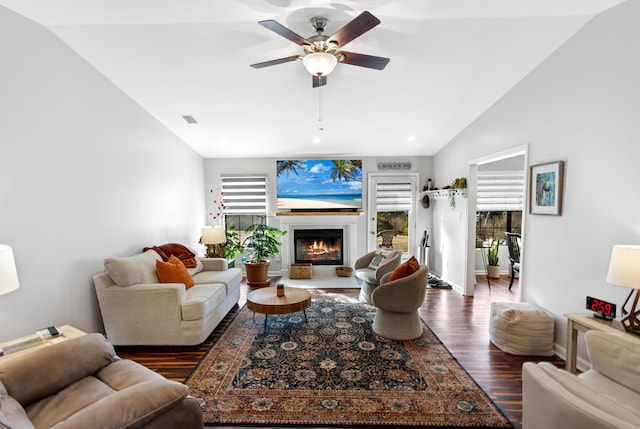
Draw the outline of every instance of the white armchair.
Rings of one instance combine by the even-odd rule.
[[[627,336],[603,333],[599,331],[588,331],[586,335],[587,352],[591,361],[591,369],[579,375],[574,375],[547,362],[534,363],[530,362],[524,363],[522,371],[523,381],[523,429],[553,429],[557,428],[570,429],[628,429],[640,427],[640,373],[638,369],[640,362],[640,344]]]
[[[400,263],[402,252],[398,250],[378,250],[369,252],[357,259],[354,266],[355,269],[354,276],[362,282],[359,299],[363,303],[371,304],[371,293],[380,283],[380,281],[385,274],[393,272],[395,268],[397,268]],[[379,255],[381,256],[374,268],[372,261]]]
[[[425,299],[428,276],[428,266],[420,265],[417,271],[407,276],[386,282],[392,273],[385,274],[382,279],[381,284],[372,292],[371,297],[372,304],[377,308],[372,327],[374,332],[386,338],[397,340],[410,340],[420,337],[424,329],[418,311]]]

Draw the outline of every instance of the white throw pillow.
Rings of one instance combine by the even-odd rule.
[[[146,252],[128,257],[114,258],[105,258],[104,265],[106,270],[117,285],[124,287],[144,283],[160,283],[156,273],[156,260],[162,260],[159,254],[153,250],[147,250]]]
[[[368,268],[375,270],[377,269],[386,257],[387,256],[382,253],[384,252],[376,252],[369,264]]]

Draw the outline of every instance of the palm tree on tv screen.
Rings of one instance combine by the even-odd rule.
[[[334,182],[337,180],[343,180],[348,183],[350,180],[361,181],[356,175],[361,169],[362,165],[361,160],[333,160],[334,167],[331,173],[331,178]]]
[[[299,176],[299,174],[297,170],[298,168],[303,169],[307,168],[299,161],[297,160],[285,160],[277,162],[277,176],[280,176],[281,174],[286,172],[288,178],[291,172],[292,172]]]

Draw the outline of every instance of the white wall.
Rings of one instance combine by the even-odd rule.
[[[638,162],[640,158],[640,79],[640,28],[637,24],[640,13],[640,1],[629,1],[595,18],[483,115],[436,155],[434,162],[436,177],[446,179],[466,175],[467,161],[528,143],[530,165],[559,160],[565,161],[565,197],[562,217],[526,214],[522,275],[523,299],[551,310],[556,316],[556,345],[563,353],[566,340],[566,320],[563,313],[585,311],[585,296],[590,295],[622,304],[629,290],[605,283],[611,249],[614,244],[640,244],[640,199],[636,190],[640,177]],[[451,258],[463,257],[464,248],[454,248],[450,254]]]
[[[432,199],[431,208],[433,212],[432,241],[430,255],[431,266],[430,271],[443,278],[458,292],[464,293],[464,284],[466,260],[463,253],[458,251],[466,249],[466,239],[465,230],[467,222],[467,198],[457,195],[455,208],[450,207],[448,198],[440,199]],[[437,187],[447,186],[437,180]],[[453,177],[466,177],[466,174],[458,174]],[[435,166],[437,176],[438,166]],[[452,179],[447,182],[451,183]]]
[[[205,164],[206,188],[214,190],[214,194],[219,194],[220,188],[220,177],[224,174],[265,174],[267,178],[268,210],[271,217],[268,222],[273,225],[279,225],[279,218],[275,216],[276,208],[276,161],[283,158],[250,158],[246,159],[206,159]],[[367,177],[370,172],[384,173],[377,169],[378,162],[411,162],[411,170],[401,170],[401,172],[413,173],[417,172],[421,175],[418,180],[420,191],[433,172],[433,157],[420,157],[398,158],[390,157],[380,158],[352,156],[352,158],[363,160],[363,209],[364,215],[360,216],[357,223],[357,244],[356,255],[366,254],[367,220],[366,211],[368,199],[367,194],[368,190]],[[417,234],[421,235],[424,228],[431,229],[431,209],[424,209],[418,204],[416,216]],[[270,272],[277,274],[283,269],[278,261],[271,263]],[[390,170],[389,173],[398,173],[398,170]],[[212,219],[208,219],[208,224],[212,223]],[[416,249],[410,249],[411,253]]]
[[[91,276],[103,270],[103,257],[135,254],[145,246],[174,242],[196,245],[204,218],[204,162],[199,156],[52,34],[38,25],[0,7],[0,57],[2,61],[0,85],[0,243],[13,246],[21,287],[13,293],[0,296],[0,341],[28,334],[47,325],[71,324],[85,331],[102,331],[101,320]]]

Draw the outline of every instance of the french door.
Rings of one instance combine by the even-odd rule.
[[[404,259],[413,254],[416,227],[415,222],[418,173],[370,173],[368,180],[368,219],[367,226],[369,231],[367,245],[368,250],[373,250],[378,248],[402,250]]]

